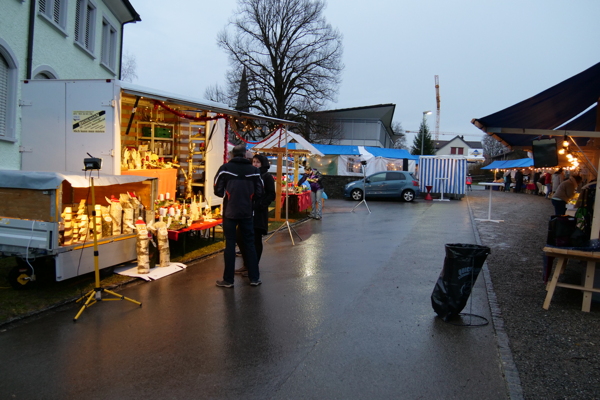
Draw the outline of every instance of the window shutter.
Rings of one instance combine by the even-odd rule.
[[[8,64],[2,55],[0,55],[0,136],[6,136],[7,105],[8,99],[8,78],[9,68]]]
[[[61,24],[61,1],[63,0],[54,0],[53,18],[54,22],[60,26]]]

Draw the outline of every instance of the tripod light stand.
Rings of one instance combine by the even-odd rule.
[[[363,160],[361,162],[363,173],[363,197],[361,201],[350,211],[354,212],[356,208],[357,208],[362,204],[364,203],[370,214],[371,212],[368,205],[366,201],[366,167],[367,161]]]
[[[141,307],[142,303],[126,297],[100,286],[99,261],[98,243],[97,238],[95,201],[94,182],[94,178],[90,176],[90,183],[92,202],[93,239],[94,259],[95,287],[86,294],[77,300],[76,302],[80,302],[86,297],[87,299],[77,314],[74,318],[74,322],[77,322],[77,320],[84,310],[99,301],[126,300],[139,305]],[[99,172],[101,165],[101,159],[95,158],[85,159],[84,162],[85,167],[84,171],[97,169]],[[104,292],[116,297],[103,299],[102,294]]]

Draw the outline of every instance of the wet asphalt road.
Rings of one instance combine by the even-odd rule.
[[[76,323],[71,322],[80,307],[74,304],[10,327],[0,334],[0,399],[406,399],[504,399],[508,397],[501,369],[496,337],[490,315],[483,275],[481,274],[465,311],[488,318],[491,324],[483,327],[456,327],[437,319],[429,298],[442,267],[445,243],[476,243],[467,201],[399,203],[369,200],[370,215],[363,204],[352,214],[353,201],[327,200],[323,221],[311,220],[294,228],[303,239],[292,246],[287,230],[276,234],[265,246],[261,266],[263,286],[250,287],[246,279],[237,277],[234,289],[217,288],[214,281],[222,276],[222,255],[188,265],[187,270],[153,282],[124,287],[116,291],[144,303],[141,308],[127,301],[102,302],[85,311]]]

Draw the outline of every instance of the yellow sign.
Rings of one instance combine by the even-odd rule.
[[[73,111],[73,132],[81,132],[102,133],[106,132],[106,113],[105,109],[100,111]]]

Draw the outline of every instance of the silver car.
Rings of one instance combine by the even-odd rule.
[[[346,184],[343,197],[358,201],[364,199],[365,185],[367,198],[370,197],[395,198],[410,202],[420,195],[419,183],[417,179],[411,172],[403,171],[383,171],[372,174],[366,177],[364,186],[362,179]]]

